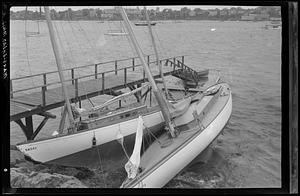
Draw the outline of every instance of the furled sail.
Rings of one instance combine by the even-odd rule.
[[[174,118],[179,116],[185,113],[188,109],[190,105],[192,99],[193,98],[190,97],[186,98],[178,102],[173,104],[173,103],[168,102],[168,106],[171,116],[171,118]]]
[[[129,179],[131,179],[135,178],[138,172],[139,167],[140,163],[140,154],[142,142],[143,136],[143,120],[141,116],[139,116],[138,120],[136,136],[135,141],[134,149],[132,154],[129,160],[125,165],[125,169],[127,173]]]

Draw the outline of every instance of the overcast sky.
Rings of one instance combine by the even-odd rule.
[[[161,12],[164,8],[165,9],[179,10],[184,7],[188,7],[190,9],[200,8],[201,9],[214,9],[216,8],[221,9],[235,7],[240,7],[244,9],[253,9],[257,7],[258,6],[191,6],[181,5],[175,6],[171,5],[173,6],[147,6],[147,9],[157,9],[155,8],[159,7]],[[54,9],[60,11],[66,10],[66,9],[70,8],[73,10],[87,9],[91,8],[110,9],[114,7],[112,6],[50,6],[50,9]],[[25,7],[16,7],[16,6],[11,8],[12,11],[16,11],[25,10]],[[33,6],[35,7],[28,7],[28,10],[30,10],[34,11],[39,10],[39,7]],[[143,6],[123,6],[126,8],[134,8],[138,7],[143,10]]]

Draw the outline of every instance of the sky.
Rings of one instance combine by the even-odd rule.
[[[147,9],[157,9],[155,8],[159,7],[161,12],[164,9],[180,10],[181,8],[186,7],[190,9],[200,8],[203,9],[214,9],[216,8],[221,9],[235,7],[240,7],[244,9],[253,9],[257,7],[258,6],[193,6],[181,5],[175,6],[171,5],[173,6],[147,6]],[[107,9],[111,9],[114,7],[112,6],[59,6],[51,7],[50,5],[50,9],[54,9],[58,11],[62,11],[67,9],[70,8],[73,10],[77,10],[89,8],[94,8]],[[11,9],[12,11],[16,11],[25,10],[25,7],[23,6],[21,7],[12,7]],[[39,10],[39,7],[35,7],[28,7],[28,10],[30,10],[34,11]],[[126,8],[134,8],[138,7],[143,10],[143,6],[123,6]]]

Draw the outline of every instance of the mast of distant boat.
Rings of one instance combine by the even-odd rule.
[[[70,127],[73,128],[74,126],[74,119],[71,108],[71,104],[70,104],[66,88],[64,76],[62,72],[62,62],[59,55],[60,54],[57,42],[57,40],[55,39],[53,26],[50,15],[49,7],[44,7],[45,10],[45,14],[48,27],[51,41],[56,61],[56,62],[58,69],[59,76],[62,84],[62,88],[63,94],[65,101],[67,109],[69,119],[70,123]]]
[[[156,84],[149,68],[147,65],[142,52],[139,46],[132,29],[130,25],[129,20],[126,14],[124,9],[121,7],[117,7],[120,11],[122,17],[124,21],[125,27],[133,44],[136,51],[141,61],[146,74],[151,85],[155,96],[160,107],[165,121],[172,137],[176,137],[174,125],[171,119],[169,110],[167,104],[166,100],[162,97]]]
[[[165,95],[168,100],[168,91],[164,78],[162,70],[162,66],[160,62],[159,64],[159,58],[158,53],[155,42],[154,37],[152,31],[151,25],[148,13],[146,7],[144,7],[146,18],[148,25],[149,32],[151,37],[152,44],[155,52],[156,59],[156,63],[159,68],[159,73],[162,79],[163,85],[164,85]]]

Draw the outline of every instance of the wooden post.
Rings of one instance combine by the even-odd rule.
[[[135,69],[135,58],[132,58],[132,66],[134,72]]]
[[[46,87],[44,86],[42,86],[42,105],[43,107],[46,106],[46,94],[45,96]]]
[[[127,82],[127,68],[124,68],[124,83],[126,86]]]
[[[150,64],[150,55],[148,55],[147,58],[147,63],[149,67]]]
[[[145,83],[145,70],[143,68],[143,80]]]
[[[65,121],[67,113],[67,107],[65,103],[63,110],[63,113],[61,114],[61,118],[58,131],[59,133],[63,133],[63,130],[65,125]]]
[[[288,28],[289,32],[288,36],[289,46],[288,50],[289,58],[289,69],[285,69],[285,73],[289,72],[289,89],[283,89],[282,94],[289,94],[289,108],[292,108],[289,111],[289,116],[288,120],[289,124],[289,140],[289,163],[290,193],[298,193],[298,159],[298,115],[298,72],[299,68],[298,61],[298,2],[288,2]],[[289,166],[286,164],[284,165],[287,167]]]
[[[95,79],[97,79],[97,64],[95,64]]]
[[[184,64],[184,56],[182,56],[182,62],[180,63]]]
[[[75,81],[75,99],[78,100],[78,78],[76,78]]]
[[[115,75],[117,75],[117,61],[115,61]]]
[[[45,88],[45,90],[47,90],[46,81],[46,74],[43,74],[43,80]]]
[[[150,108],[152,105],[152,87],[150,87],[150,92],[149,90],[150,95],[149,93],[150,104]]]
[[[74,69],[71,69],[71,73],[72,85],[74,85]]]
[[[176,58],[174,56],[173,61],[174,66],[176,62]]]
[[[104,95],[105,85],[105,77],[104,79],[105,76],[103,72],[102,74],[102,92]]]
[[[27,117],[25,118],[26,126],[26,134],[27,140],[31,140],[33,133],[33,127],[32,116]]]
[[[37,128],[33,133],[31,136],[30,140],[34,140],[34,139],[40,131],[42,128],[46,123],[49,118],[47,117],[46,116]]]
[[[13,91],[12,80],[10,80],[10,98],[13,98],[13,92],[12,94]]]

